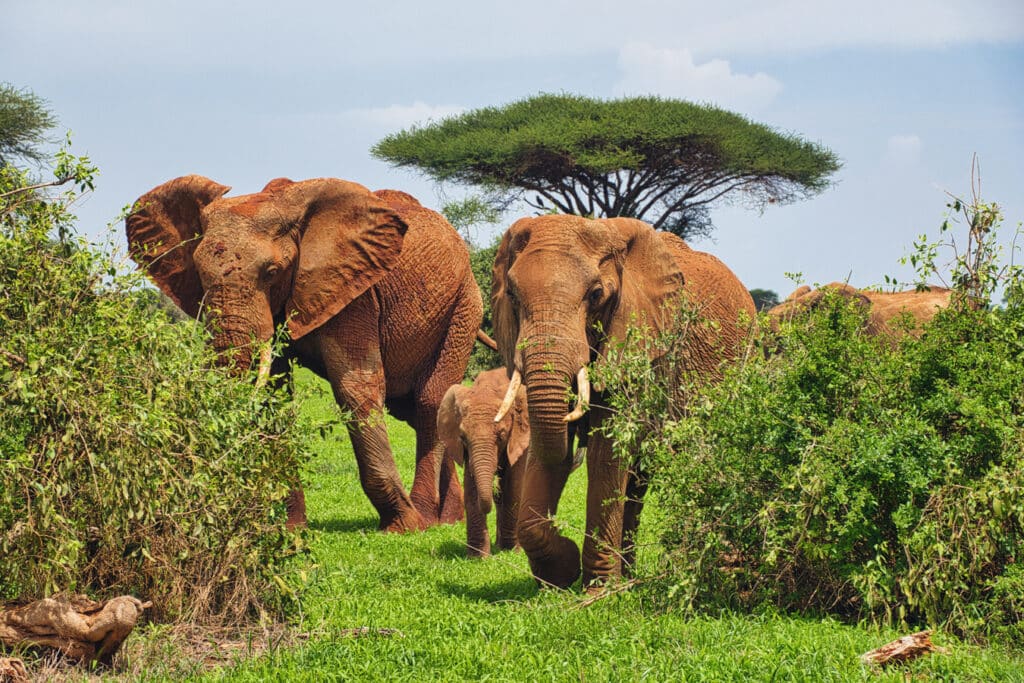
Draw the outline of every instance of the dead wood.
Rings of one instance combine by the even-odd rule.
[[[30,680],[25,665],[20,659],[0,657],[0,683],[26,683]]]
[[[880,666],[885,666],[892,663],[904,663],[932,652],[945,653],[949,651],[944,648],[935,645],[930,641],[931,630],[925,630],[902,637],[883,646],[862,655],[861,660],[866,664],[876,664]]]
[[[152,605],[130,596],[121,596],[101,603],[77,594],[70,597],[48,598],[17,607],[0,609],[0,642],[10,647],[25,646],[55,648],[71,659],[78,661],[97,661],[108,665],[145,609]]]

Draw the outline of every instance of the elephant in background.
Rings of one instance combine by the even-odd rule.
[[[939,310],[950,307],[953,290],[929,285],[925,291],[910,290],[888,293],[869,290],[859,290],[845,283],[834,282],[814,290],[806,285],[799,287],[781,303],[768,311],[769,320],[773,329],[777,329],[780,322],[789,320],[820,305],[827,292],[833,292],[867,311],[867,320],[864,331],[873,336],[886,336],[894,339],[904,334],[919,336],[924,325],[934,317]],[[915,325],[908,330],[899,327],[896,323],[908,314]]]
[[[380,515],[380,528],[389,531],[415,530],[462,518],[461,489],[454,464],[436,435],[436,412],[446,389],[463,376],[482,316],[482,303],[463,240],[441,215],[424,207],[408,194],[388,189],[372,193],[361,185],[337,179],[274,180],[258,193],[224,198],[230,188],[196,174],[170,180],[139,197],[125,225],[131,255],[169,297],[192,317],[203,314],[222,362],[248,368],[259,348],[260,378],[271,373],[270,341],[279,325],[287,327],[288,337],[283,357],[273,360],[274,373],[286,373],[292,359],[329,381],[337,403],[354,415],[347,426],[355,452],[362,488]],[[416,430],[416,468],[411,493],[407,493],[397,470],[382,417],[385,408]],[[289,525],[305,523],[305,504],[300,488],[289,499]]]
[[[594,220],[570,215],[554,215],[520,219],[504,234],[495,258],[492,303],[495,338],[513,383],[520,377],[526,389],[530,428],[530,444],[517,524],[518,539],[528,556],[533,576],[543,585],[568,588],[581,574],[581,553],[573,541],[561,536],[551,521],[574,460],[569,455],[571,426],[586,421],[579,436],[590,436],[586,447],[587,477],[586,535],[583,546],[582,573],[585,586],[628,570],[633,560],[633,545],[647,483],[630,458],[615,458],[612,441],[599,428],[608,415],[599,390],[586,412],[591,387],[585,367],[603,353],[610,343],[625,338],[626,329],[633,321],[641,321],[655,332],[666,330],[677,320],[671,305],[682,295],[701,308],[704,317],[715,324],[691,326],[687,344],[694,368],[715,378],[722,362],[739,354],[748,339],[748,326],[741,321],[741,312],[753,319],[756,313],[750,294],[729,269],[715,257],[689,248],[681,239],[636,219],[618,218]],[[568,412],[568,389],[579,397],[576,408]]]
[[[454,385],[449,388],[438,412],[438,433],[447,450],[457,463],[464,466],[464,487],[468,557],[484,557],[490,554],[492,547],[486,517],[496,503],[497,548],[505,550],[517,547],[516,525],[521,485],[526,462],[525,454],[529,444],[529,426],[525,392],[520,388],[509,391],[509,381],[504,368],[479,372],[472,386]],[[497,479],[497,496],[494,490],[495,475]],[[502,402],[506,396],[511,400]]]

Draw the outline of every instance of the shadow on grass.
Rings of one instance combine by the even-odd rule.
[[[466,553],[467,549],[465,543],[454,540],[444,540],[436,547],[431,549],[430,554],[435,557],[446,559],[466,559]]]
[[[450,595],[474,601],[494,604],[503,602],[524,600],[532,598],[536,595],[539,589],[533,578],[529,576],[488,583],[481,585],[468,585],[447,581],[438,583],[439,590]]]
[[[340,533],[345,533],[358,531],[377,532],[379,522],[378,518],[374,516],[363,516],[365,517],[345,518],[336,518],[324,520],[314,520],[309,522],[309,527],[312,529],[325,532]]]

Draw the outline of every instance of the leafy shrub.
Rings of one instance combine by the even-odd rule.
[[[285,530],[284,498],[296,478],[306,433],[286,396],[254,390],[250,377],[236,378],[217,368],[203,329],[193,322],[176,323],[139,291],[141,276],[121,276],[112,257],[82,242],[65,238],[72,220],[66,209],[75,196],[70,191],[52,200],[26,189],[27,177],[9,166],[0,171],[0,482],[0,599],[30,599],[60,591],[85,591],[104,595],[132,593],[153,601],[157,618],[200,620],[208,618],[233,619],[286,606],[288,558],[303,548],[303,537]]]
[[[976,291],[958,298],[956,307],[938,315],[920,338],[908,336],[896,342],[863,334],[866,312],[837,297],[804,318],[785,324],[770,344],[782,353],[765,355],[757,345],[716,384],[686,372],[685,331],[654,341],[635,331],[594,374],[609,388],[614,412],[608,427],[630,453],[638,453],[653,477],[652,491],[666,514],[661,535],[671,598],[691,607],[712,605],[748,608],[764,604],[894,622],[925,622],[972,634],[997,633],[1020,640],[1024,604],[1020,568],[1024,538],[1024,318],[1020,270],[1009,269],[1001,280],[1008,294],[1005,308],[977,306]],[[642,360],[652,343],[669,351],[659,373]],[[684,321],[693,321],[696,312],[683,310]]]

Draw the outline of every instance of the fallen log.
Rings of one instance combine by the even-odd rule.
[[[27,646],[55,648],[71,659],[78,661],[96,661],[108,665],[146,608],[153,605],[130,596],[121,596],[100,603],[80,595],[68,597],[48,598],[17,607],[0,609],[0,642],[10,647]]]
[[[862,663],[883,666],[894,663],[902,663],[910,661],[931,652],[944,653],[949,652],[944,648],[935,645],[930,641],[931,630],[925,630],[902,637],[883,646],[861,655]]]

